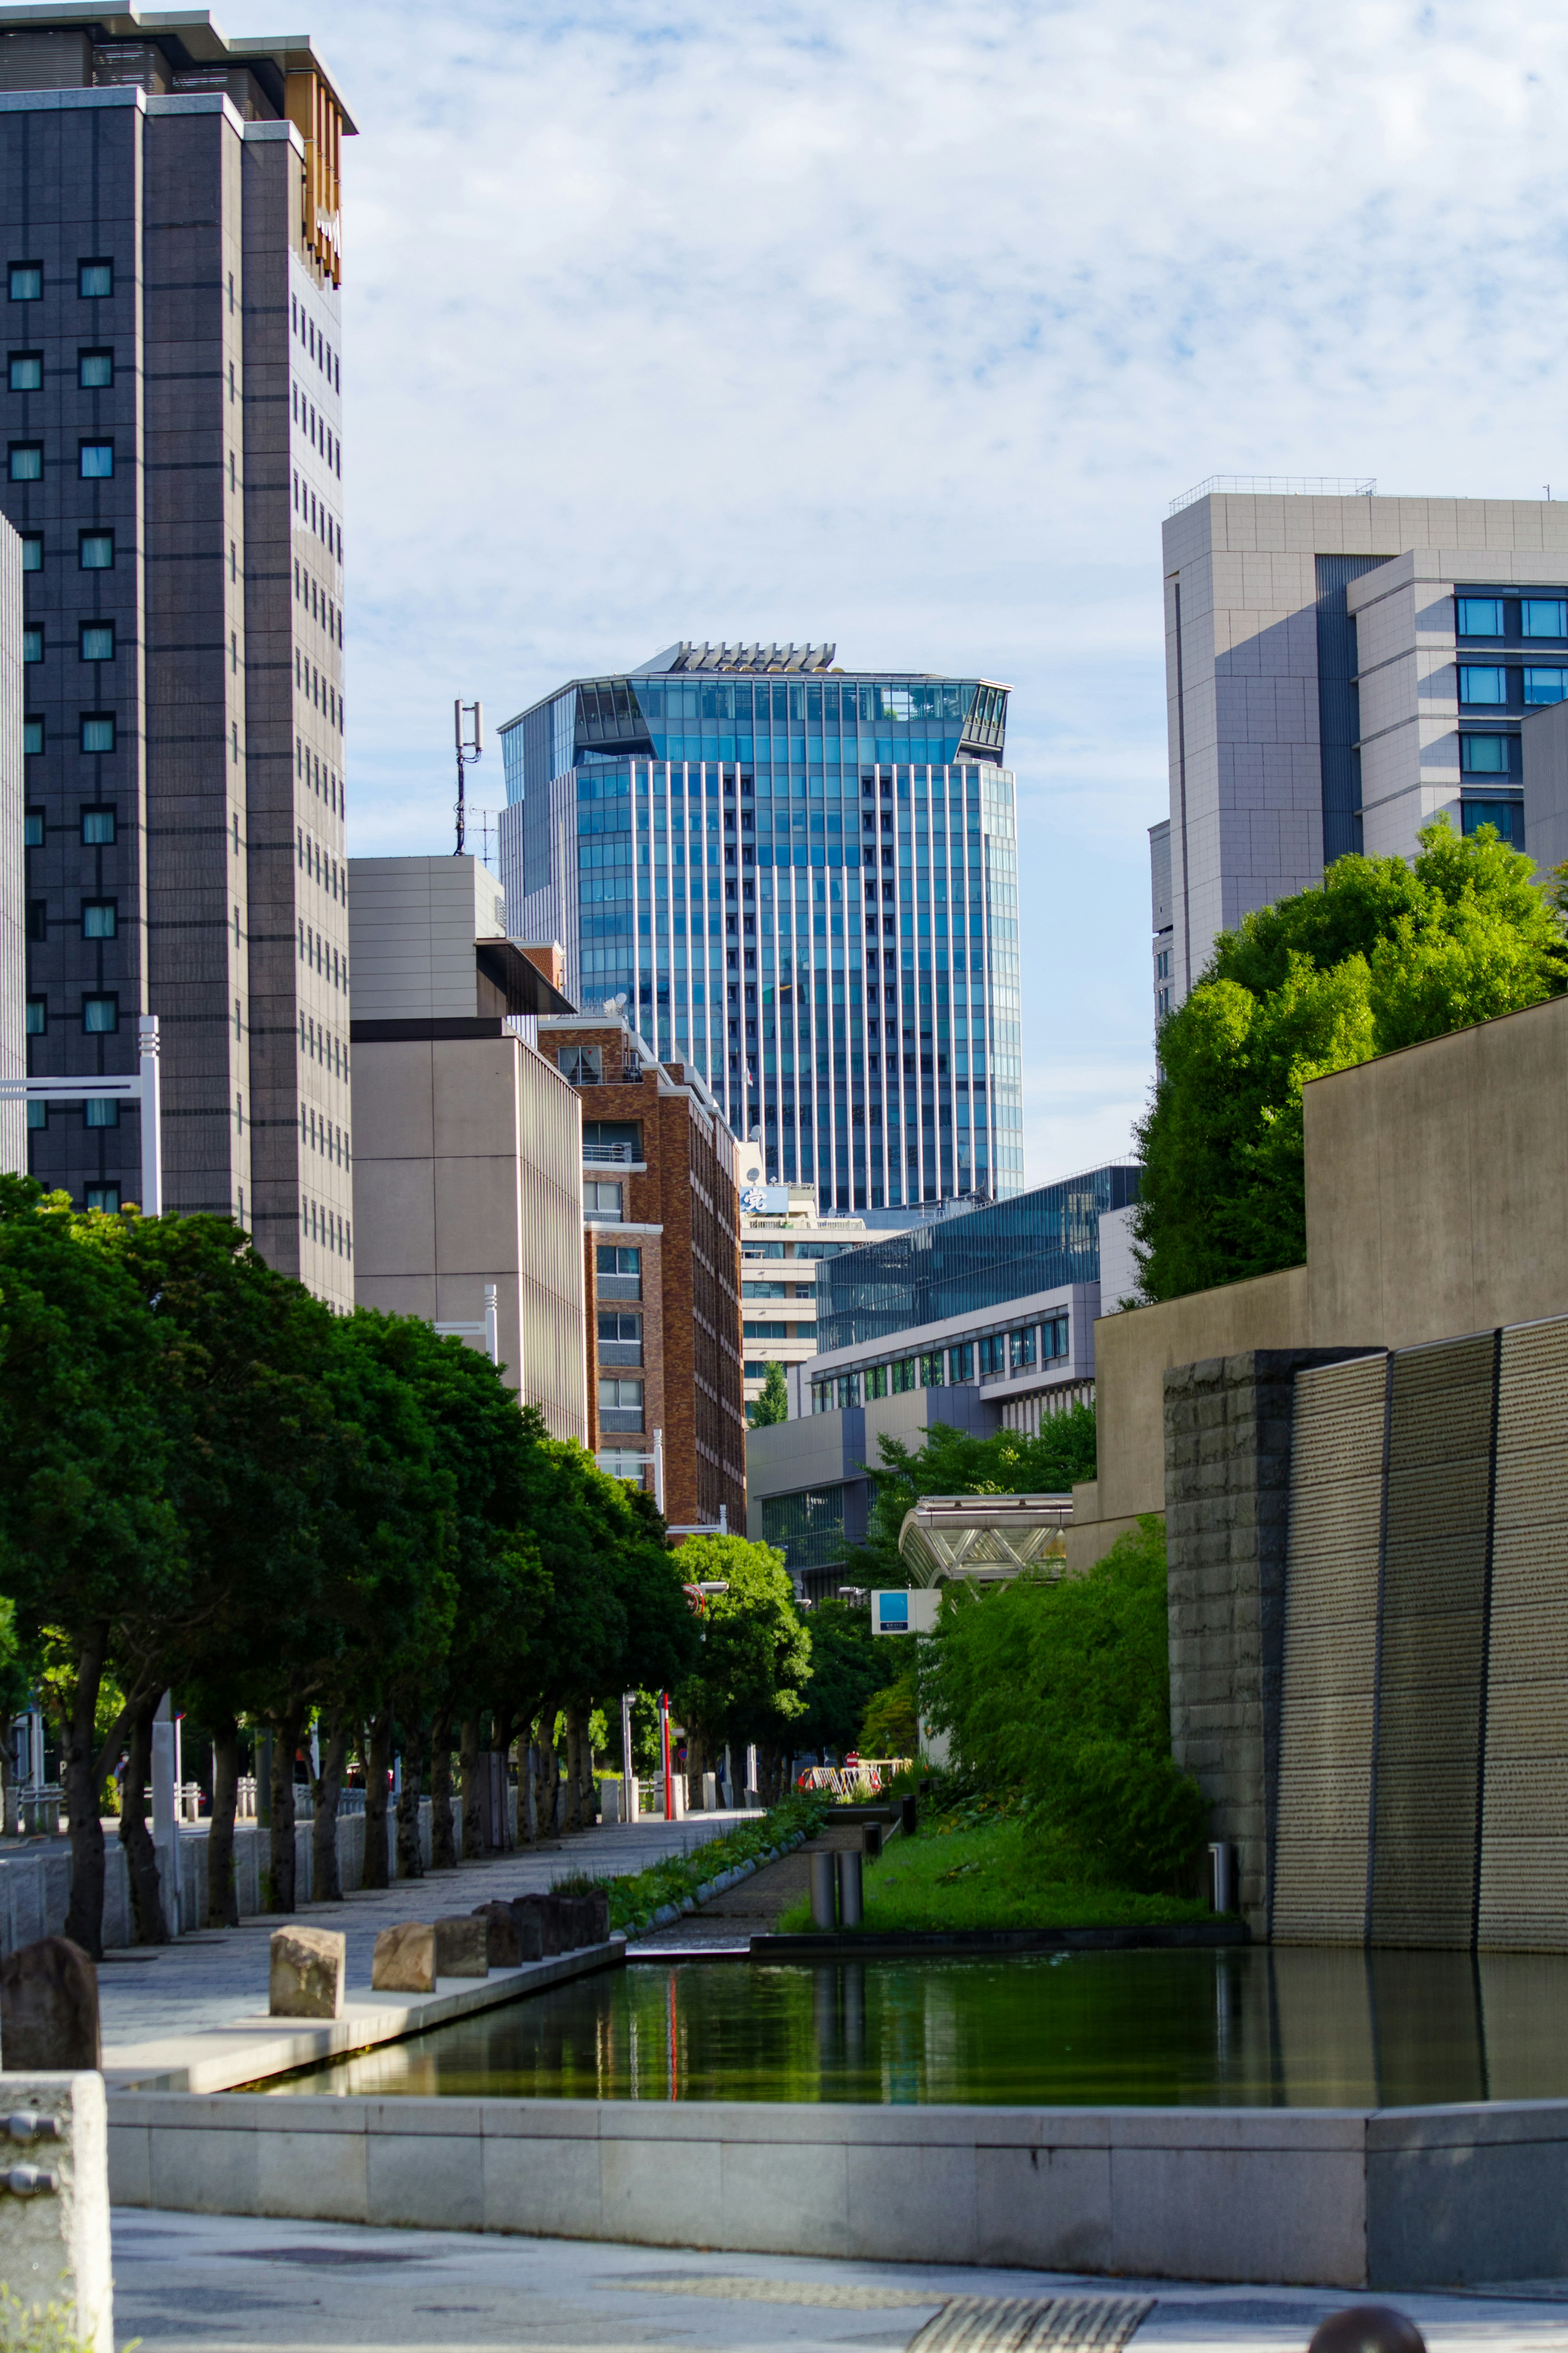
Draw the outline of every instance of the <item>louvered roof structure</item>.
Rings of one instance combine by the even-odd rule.
[[[917,1584],[926,1588],[959,1578],[977,1583],[1006,1581],[1027,1570],[1055,1580],[1066,1572],[1065,1532],[1072,1518],[1071,1493],[926,1496],[906,1514],[900,1527],[899,1554]]]

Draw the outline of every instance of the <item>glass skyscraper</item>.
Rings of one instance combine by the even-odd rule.
[[[508,804],[499,831],[510,934],[564,945],[568,991],[584,1007],[618,997],[659,1060],[689,1062],[701,1073],[738,1135],[760,1137],[769,1180],[815,1184],[822,1208],[876,1211],[968,1196],[994,1199],[1023,1189],[1015,783],[1004,762],[1007,689],[984,681],[837,669],[833,648],[678,645],[627,675],[573,681],[501,729]]]

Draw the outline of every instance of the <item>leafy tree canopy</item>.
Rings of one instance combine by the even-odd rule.
[[[787,1725],[793,1741],[812,1666],[813,1641],[795,1607],[793,1584],[779,1552],[765,1545],[730,1535],[690,1538],[675,1556],[682,1578],[689,1583],[723,1582],[728,1589],[708,1597],[700,1624],[701,1640],[695,1663],[674,1694],[677,1714],[698,1732],[705,1748],[712,1754],[728,1743],[776,1743]]]
[[[1221,935],[1198,985],[1160,1028],[1160,1075],[1137,1137],[1144,1171],[1136,1226],[1143,1294],[1155,1301],[1299,1264],[1306,1255],[1301,1093],[1310,1079],[1542,1001],[1568,988],[1568,940],[1560,906],[1535,883],[1531,860],[1502,843],[1491,827],[1462,838],[1442,818],[1423,830],[1415,861],[1345,855],[1328,868],[1322,885],[1248,914],[1236,932]]]
[[[885,1435],[879,1440],[881,1465],[870,1468],[874,1490],[867,1542],[849,1555],[848,1572],[859,1582],[882,1588],[908,1586],[910,1575],[899,1554],[899,1535],[906,1514],[922,1495],[1064,1493],[1077,1482],[1093,1479],[1096,1470],[1096,1424],[1093,1406],[1077,1405],[1047,1419],[1035,1437],[1005,1430],[984,1439],[933,1420],[920,1449]]]
[[[868,1705],[898,1675],[900,1661],[910,1647],[896,1639],[872,1636],[868,1608],[855,1609],[834,1598],[818,1603],[810,1615],[811,1677],[805,1692],[805,1711],[793,1728],[793,1743],[797,1751],[829,1749],[842,1754],[857,1743],[865,1747],[864,1725]],[[889,1753],[873,1748],[868,1754]]]
[[[786,1379],[783,1364],[776,1362],[768,1362],[763,1391],[748,1409],[748,1419],[752,1427],[764,1427],[784,1422],[788,1418],[788,1398]]]

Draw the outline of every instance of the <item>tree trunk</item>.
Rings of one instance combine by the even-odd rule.
[[[338,1858],[338,1811],[348,1747],[347,1718],[335,1710],[327,1720],[321,1746],[321,1770],[312,1782],[315,1810],[312,1826],[312,1896],[315,1901],[337,1901],[342,1896]]]
[[[212,1927],[237,1926],[239,1918],[235,1875],[235,1831],[239,1771],[239,1745],[237,1722],[232,1717],[218,1718],[213,1727],[214,1784],[207,1846],[208,1866],[207,1925]]]
[[[419,1837],[419,1804],[422,1792],[423,1769],[427,1736],[417,1727],[404,1746],[402,1788],[396,1802],[396,1853],[398,1879],[421,1879],[425,1873]]]
[[[138,1946],[158,1946],[171,1939],[155,1841],[146,1824],[143,1792],[152,1778],[153,1724],[160,1700],[150,1695],[137,1707],[131,1719],[119,1835],[126,1858],[135,1941]]]
[[[105,1863],[104,1843],[100,1811],[99,1752],[95,1719],[107,1649],[107,1629],[99,1624],[81,1639],[77,1654],[77,1671],[68,1719],[62,1725],[61,1762],[72,1862],[72,1885],[64,1934],[95,1961],[101,1960]]]
[[[432,1806],[432,1870],[455,1869],[458,1861],[452,1817],[451,1712],[444,1709],[437,1715],[431,1733],[430,1788]]]
[[[580,1832],[584,1827],[582,1802],[582,1714],[574,1704],[568,1706],[566,1719],[565,1794],[563,1829],[569,1835]]]
[[[478,1717],[464,1717],[460,1727],[461,1853],[464,1860],[478,1859],[483,1852],[479,1782],[480,1762],[480,1725]]]
[[[559,1778],[554,1733],[560,1703],[552,1697],[545,1702],[539,1717],[539,1735],[535,1746],[535,1819],[538,1836],[542,1839],[554,1836]]]
[[[302,1703],[293,1702],[274,1718],[274,1739],[271,1773],[270,1879],[268,1910],[274,1913],[292,1913],[297,1907],[294,1769],[305,1710]]]
[[[392,1711],[385,1706],[373,1717],[363,1746],[366,1784],[364,1862],[362,1885],[368,1889],[386,1889],[390,1884],[387,1845],[387,1815],[389,1779],[392,1754]]]
[[[591,1703],[585,1703],[583,1713],[580,1754],[582,1778],[581,1810],[584,1830],[593,1828],[596,1821],[595,1772],[593,1743]]]
[[[513,1738],[514,1718],[510,1708],[494,1712],[491,1720],[491,1742],[498,1759],[500,1802],[498,1831],[501,1851],[511,1851],[518,1843],[509,1802],[510,1781],[508,1774],[509,1756]],[[520,1784],[519,1811],[522,1802]]]

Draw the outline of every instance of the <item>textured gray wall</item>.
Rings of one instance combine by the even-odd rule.
[[[23,1031],[25,984],[23,811],[23,708],[21,640],[23,602],[20,540],[12,527],[0,517],[0,1078],[14,1079],[26,1075],[26,1048]],[[27,1169],[25,1104],[0,1102],[0,1168],[24,1175]]]

